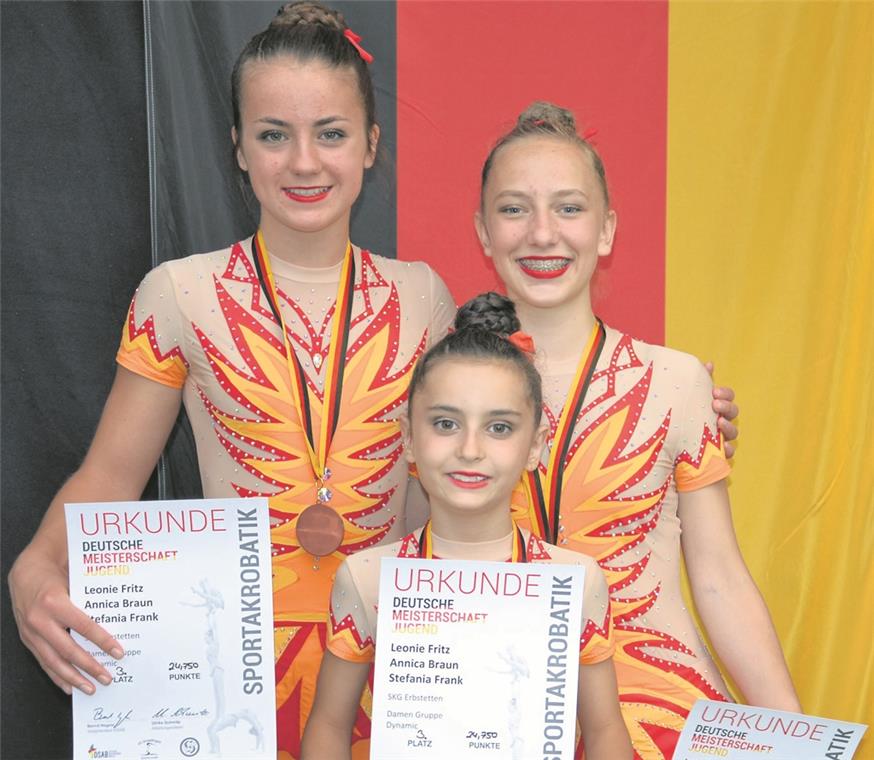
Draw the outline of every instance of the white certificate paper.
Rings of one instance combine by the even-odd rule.
[[[408,760],[420,758],[463,760],[467,758],[513,760],[538,757],[573,757],[584,575],[582,566],[383,558],[381,564],[371,742],[371,760]]]
[[[92,697],[73,690],[74,760],[112,758],[160,760],[202,757],[255,758],[276,756],[271,553],[267,501],[261,498],[85,504],[66,504],[71,600],[120,641],[127,654],[118,662],[75,633],[76,640],[114,676],[112,685],[99,685]]]
[[[708,700],[698,700],[693,706],[685,724],[674,754],[675,760],[701,760],[714,756],[732,760],[851,760],[866,730],[865,725],[788,712]]]

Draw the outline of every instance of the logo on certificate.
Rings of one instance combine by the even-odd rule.
[[[88,756],[89,760],[102,760],[105,758],[113,758],[118,757],[122,754],[114,749],[107,750],[99,749],[93,744],[91,744],[88,750]]]
[[[186,757],[192,757],[197,755],[200,750],[200,745],[197,739],[189,737],[181,741],[179,749],[181,754]]]
[[[160,740],[150,738],[138,742],[138,746],[141,748],[140,760],[156,760],[160,757],[159,750]]]

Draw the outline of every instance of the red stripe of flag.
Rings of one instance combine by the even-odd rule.
[[[480,251],[471,221],[479,196],[479,175],[483,160],[496,138],[511,127],[517,114],[534,99],[549,99],[574,110],[580,131],[598,130],[593,140],[606,163],[613,204],[619,215],[618,241],[595,286],[596,310],[605,320],[642,338],[662,343],[664,335],[664,271],[668,2],[458,2],[398,2],[398,258],[427,260],[443,276],[458,301],[497,285],[494,271]]]

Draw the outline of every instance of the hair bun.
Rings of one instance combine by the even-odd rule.
[[[455,320],[455,329],[459,331],[470,328],[478,329],[494,333],[505,337],[519,330],[521,326],[513,303],[509,298],[495,292],[489,292],[478,295],[459,308]]]
[[[564,134],[576,135],[576,121],[572,112],[552,103],[544,101],[536,101],[528,106],[519,116],[517,120],[517,128],[541,127],[545,126]]]
[[[344,17],[340,12],[309,0],[287,3],[281,7],[270,24],[271,27],[291,27],[301,24],[319,25],[342,33],[347,27]]]
[[[576,119],[571,111],[546,101],[537,101],[532,103],[519,115],[513,128],[497,140],[484,162],[481,174],[481,208],[485,201],[486,187],[496,155],[501,148],[517,139],[531,137],[553,137],[565,139],[577,145],[587,154],[597,175],[606,206],[610,207],[610,201],[603,161],[588,139],[589,135],[580,136],[577,132]]]

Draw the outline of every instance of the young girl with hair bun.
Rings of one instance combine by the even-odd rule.
[[[798,711],[800,707],[768,611],[744,563],[735,538],[725,480],[729,472],[722,435],[711,407],[712,384],[705,368],[693,356],[643,342],[601,323],[592,312],[590,285],[599,258],[611,254],[617,216],[610,206],[603,163],[591,144],[577,134],[573,114],[549,103],[535,103],[519,116],[516,126],[498,141],[483,166],[481,206],[474,217],[479,238],[516,306],[523,328],[533,336],[544,385],[544,414],[549,427],[548,443],[538,467],[526,475],[514,498],[514,515],[537,536],[597,559],[609,583],[615,623],[616,666],[622,710],[638,758],[670,759],[690,706],[699,698],[728,700],[730,691],[702,641],[681,594],[680,565],[685,562],[696,607],[719,658],[747,701],[755,705]]]
[[[108,685],[110,674],[71,639],[72,628],[115,657],[124,656],[121,645],[69,600],[63,503],[134,500],[139,498],[184,403],[194,431],[204,495],[208,497],[269,496],[272,532],[278,739],[279,758],[298,758],[303,727],[312,702],[325,634],[331,580],[342,558],[366,547],[403,537],[408,474],[397,420],[416,358],[448,329],[455,307],[442,281],[425,264],[392,261],[359,249],[349,241],[350,212],[376,154],[379,136],[367,50],[339,13],[312,1],[285,5],[271,24],[245,45],[232,74],[233,140],[236,158],[261,206],[257,233],[224,249],[162,264],[146,276],[133,298],[118,353],[118,371],[93,442],[83,464],[55,497],[34,539],[17,560],[9,578],[21,637],[59,688],[94,694],[92,679]],[[352,740],[355,757],[366,757],[369,723],[363,711]]]
[[[327,650],[319,678],[316,700],[304,739],[304,760],[340,760],[350,757],[349,743],[361,690],[366,682],[375,653],[380,558],[387,557],[543,562],[581,565],[586,568],[579,659],[578,717],[588,760],[620,760],[631,757],[630,742],[620,714],[613,666],[610,603],[603,574],[590,557],[551,545],[514,524],[510,509],[511,496],[524,470],[537,467],[547,428],[541,422],[542,382],[525,349],[531,349],[508,298],[492,293],[476,297],[458,311],[453,331],[421,357],[411,378],[407,415],[401,419],[407,461],[414,463],[431,505],[431,518],[425,526],[397,542],[368,549],[348,557],[338,569],[332,595]]]

